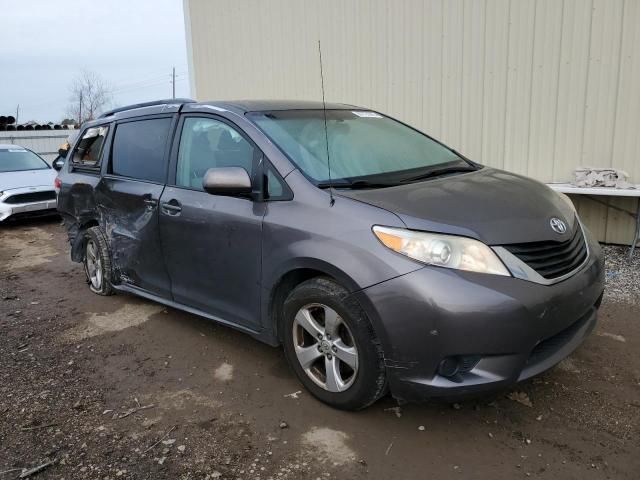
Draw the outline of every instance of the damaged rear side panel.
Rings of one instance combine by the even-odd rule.
[[[158,205],[166,180],[167,162],[176,113],[164,113],[160,115],[141,116],[93,125],[84,130],[67,158],[65,177],[59,197],[58,208],[64,219],[70,241],[72,260],[79,262],[83,261],[83,238],[85,229],[96,225],[100,226],[106,237],[111,251],[114,283],[130,284],[154,294],[167,298],[171,297],[169,278],[164,263],[158,231]]]
[[[154,294],[167,298],[171,297],[170,282],[163,258],[158,225],[159,200],[165,187],[169,144],[174,120],[173,116],[162,115],[118,122],[115,126],[109,159],[103,178],[96,188],[96,195],[100,224],[110,244],[113,273],[116,282],[130,284]]]
[[[95,193],[97,187],[101,180],[101,170],[109,154],[109,145],[112,134],[112,125],[106,122],[85,129],[68,151],[63,171],[65,181],[61,183],[57,206],[59,212],[63,219],[71,246],[71,260],[78,262],[82,262],[82,243],[83,231],[92,226],[100,224]]]

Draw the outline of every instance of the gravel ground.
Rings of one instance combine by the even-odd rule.
[[[640,247],[636,249],[635,255],[631,258],[629,256],[629,247],[612,246],[604,246],[606,273],[606,284],[605,297],[613,301],[640,304]]]
[[[387,397],[361,413],[340,412],[322,405],[306,393],[287,368],[282,353],[237,332],[191,315],[126,295],[99,298],[88,290],[81,267],[69,261],[65,235],[57,219],[0,226],[0,480],[13,479],[33,472],[28,478],[75,479],[368,479],[459,478],[503,480],[518,478],[575,479],[637,479],[640,471],[640,333],[638,295],[638,258],[628,266],[625,249],[607,246],[607,292],[595,333],[572,355],[553,370],[511,389],[456,403],[432,402],[399,406]]]

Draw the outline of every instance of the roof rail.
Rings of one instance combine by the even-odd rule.
[[[174,98],[172,99],[165,99],[134,104],[116,108],[105,112],[101,114],[98,118],[104,118],[120,112],[140,108],[161,105],[177,104],[194,103],[195,100],[187,98]]]

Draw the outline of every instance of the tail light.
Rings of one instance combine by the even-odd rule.
[[[54,186],[56,193],[59,193],[61,188],[62,183],[60,179],[61,178],[56,177],[54,181]]]

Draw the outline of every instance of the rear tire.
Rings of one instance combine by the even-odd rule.
[[[95,226],[85,230],[84,235],[83,263],[88,284],[91,291],[99,295],[107,296],[112,295],[114,291],[111,283],[112,275],[111,259],[106,239],[102,231],[99,227]]]
[[[304,281],[292,291],[284,302],[283,316],[281,324],[285,355],[289,364],[301,382],[316,398],[333,407],[346,410],[359,410],[371,405],[386,392],[386,375],[382,348],[365,313],[357,302],[349,296],[348,291],[331,279],[319,277]]]

